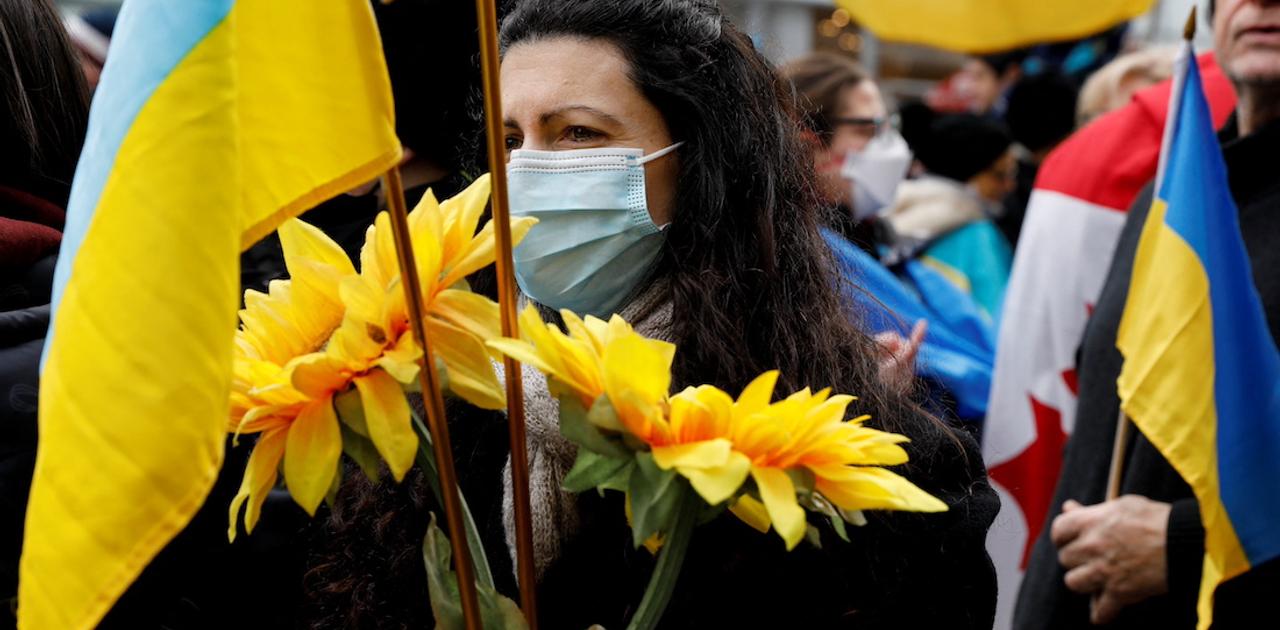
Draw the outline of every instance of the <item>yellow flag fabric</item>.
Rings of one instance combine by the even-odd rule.
[[[85,149],[76,174],[54,286],[54,316],[45,350],[40,397],[40,442],[28,510],[19,586],[19,628],[93,628],[157,552],[189,522],[212,486],[222,463],[239,290],[238,253],[286,219],[329,197],[377,177],[399,160],[390,87],[368,0],[128,0],[121,11],[110,56],[94,101]]]
[[[1153,0],[921,0],[837,0],[837,4],[849,12],[853,19],[879,37],[888,40],[921,44],[968,53],[984,53],[1008,50],[1046,42],[1076,39],[1092,35],[1142,14],[1152,7]]]

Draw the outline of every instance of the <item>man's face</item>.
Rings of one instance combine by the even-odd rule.
[[[1245,85],[1280,84],[1280,0],[1218,0],[1213,20],[1213,30],[1217,61],[1234,83]]]

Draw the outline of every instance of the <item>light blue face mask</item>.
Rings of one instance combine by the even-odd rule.
[[[509,198],[512,216],[535,216],[539,221],[514,251],[515,275],[521,290],[536,302],[553,308],[605,317],[614,313],[650,273],[664,241],[663,231],[650,219],[645,192],[644,164],[675,151],[679,143],[645,156],[641,149],[611,148],[558,151],[512,150],[508,163]]]

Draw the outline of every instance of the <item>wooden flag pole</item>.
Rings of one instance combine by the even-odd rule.
[[[426,413],[426,420],[433,440],[441,489],[441,497],[453,550],[462,609],[467,630],[481,630],[482,624],[475,580],[475,571],[463,522],[462,509],[443,400],[433,353],[425,331],[421,284],[413,252],[408,222],[408,215],[399,168],[394,166],[384,176],[392,229],[405,292],[412,334],[423,354],[420,364],[419,377]]]
[[[1116,433],[1113,445],[1113,451],[1109,471],[1105,498],[1108,502],[1119,497],[1121,481],[1123,476],[1124,461],[1126,457],[1128,444],[1132,426],[1123,410],[1118,413]]]
[[[476,0],[477,20],[480,42],[484,107],[492,194],[492,215],[496,240],[496,270],[501,319],[501,332],[506,338],[519,337],[512,252],[513,248],[507,190],[505,137],[500,96],[499,73],[500,65],[495,0]],[[517,563],[522,609],[531,629],[537,629],[536,591],[536,577],[533,556],[531,516],[522,373],[520,364],[508,355],[504,360],[510,446]]]

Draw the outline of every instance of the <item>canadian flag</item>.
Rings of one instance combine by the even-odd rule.
[[[997,570],[999,591],[995,629],[1009,628],[1020,582],[1035,539],[1045,526],[1063,457],[1063,450],[1074,425],[1076,408],[1075,354],[1096,297],[1100,294],[1127,210],[1142,189],[1155,175],[1171,88],[1168,81],[1137,93],[1128,105],[1101,117],[1072,135],[1049,155],[1040,169],[1021,233],[1002,312],[992,390],[984,432],[983,455],[993,484],[1002,499],[1002,511],[988,534],[987,546]],[[1235,92],[1208,53],[1198,60],[1216,125],[1223,124],[1235,105]]]

